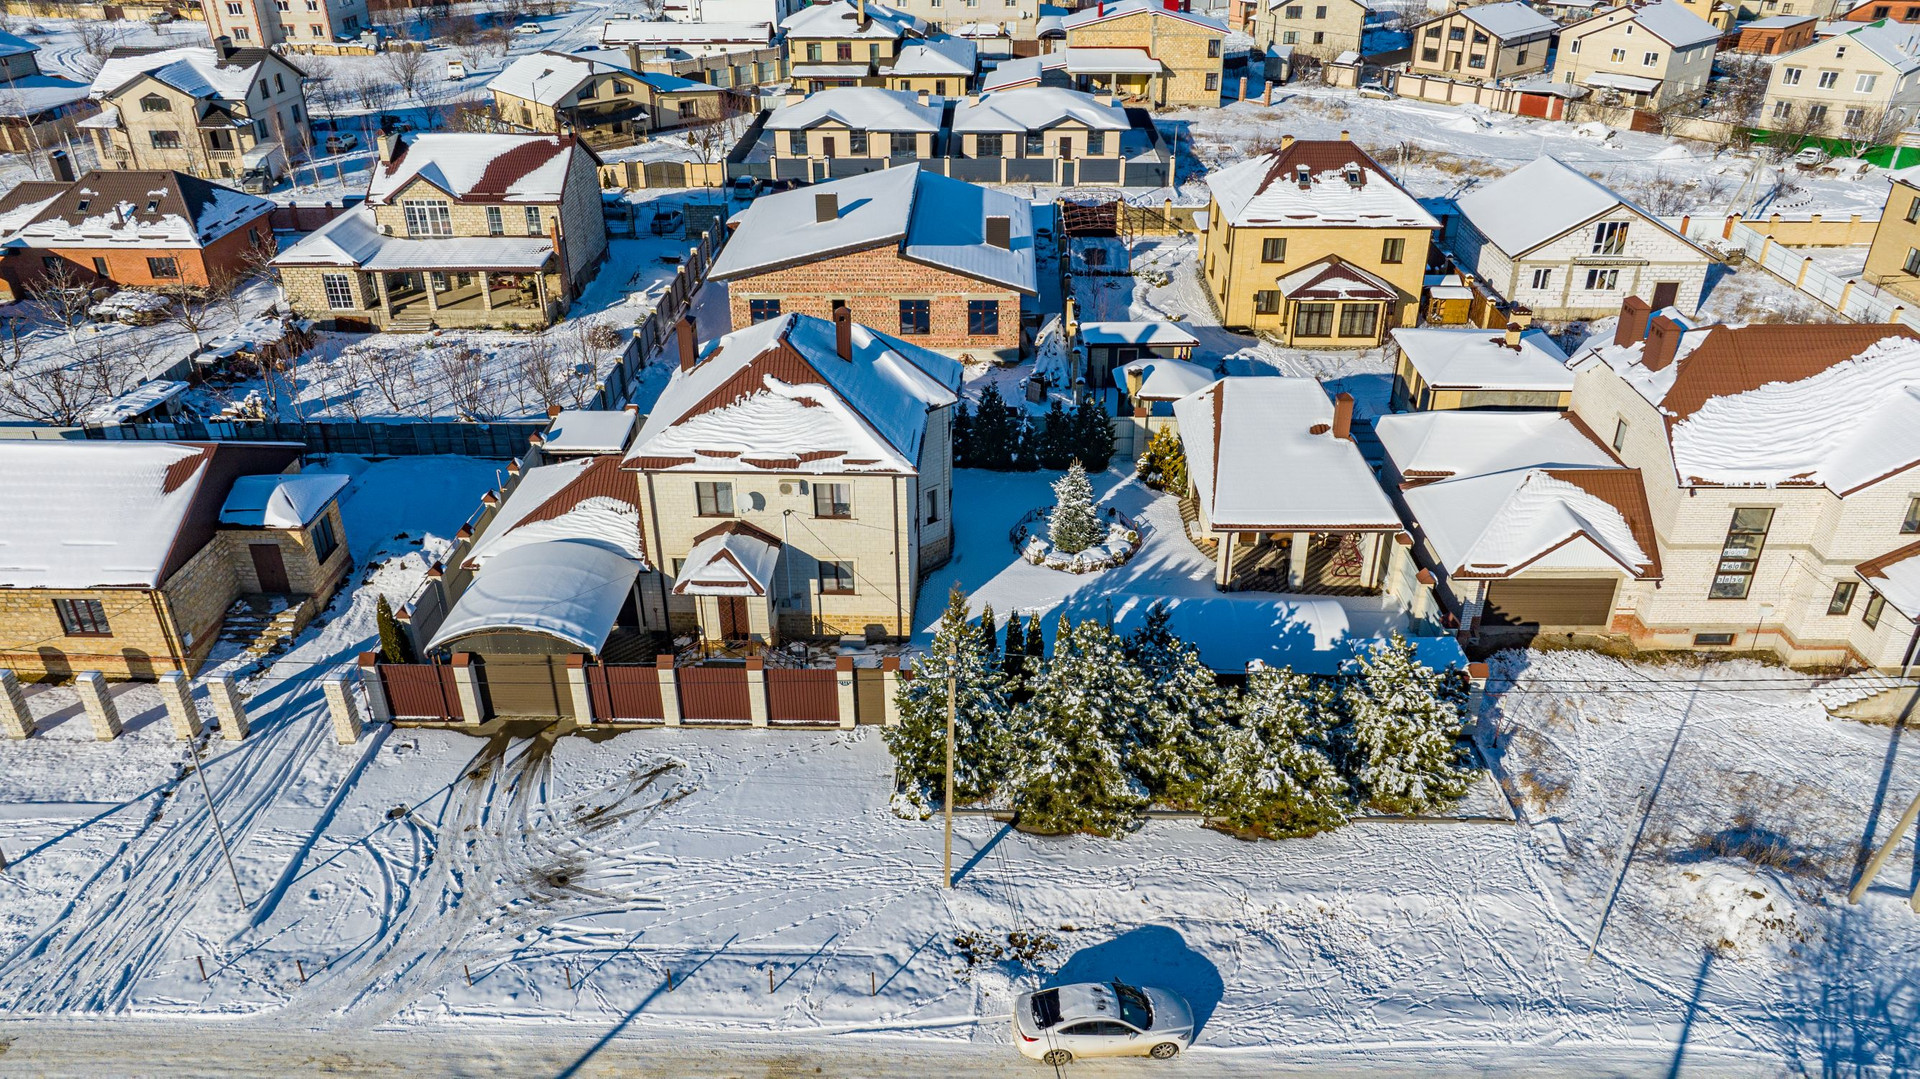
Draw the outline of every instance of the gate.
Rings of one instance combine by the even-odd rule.
[[[765,671],[769,721],[778,721],[837,724],[840,720],[836,671],[829,669],[788,669],[770,668]]]
[[[882,670],[876,667],[855,667],[854,672],[857,723],[865,724],[881,724],[885,723],[886,699],[884,676]]]
[[[487,694],[490,714],[495,716],[549,718],[570,717],[575,713],[567,669],[567,656],[494,654],[485,657],[478,670]]]
[[[740,666],[688,666],[675,670],[683,718],[689,721],[750,721],[751,712],[745,668]]]
[[[397,718],[418,718],[442,720],[461,720],[464,715],[452,667],[434,663],[381,663],[374,668],[381,678],[392,714]]]
[[[593,719],[602,722],[658,722],[664,719],[658,669],[653,665],[609,665],[596,664],[585,667]]]

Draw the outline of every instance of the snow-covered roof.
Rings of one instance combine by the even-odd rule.
[[[834,0],[803,7],[780,24],[788,39],[896,39],[907,35],[924,36],[927,23],[921,18],[871,1],[864,5],[867,22],[862,26],[859,11],[851,0]]]
[[[1080,340],[1086,344],[1120,345],[1131,344],[1166,345],[1198,345],[1198,338],[1179,324],[1162,321],[1093,321],[1079,323],[1078,332]]]
[[[1586,432],[1571,414],[1554,411],[1519,411],[1438,410],[1384,415],[1373,420],[1374,432],[1401,477],[1411,480],[1502,472],[1528,468],[1617,467],[1620,463]]]
[[[427,181],[457,201],[551,203],[561,200],[574,155],[583,152],[573,136],[496,134],[459,132],[407,135],[394,150],[393,160],[384,165],[376,163],[367,196],[367,204],[384,205],[416,179]]]
[[[1141,48],[1071,46],[1053,52],[1046,57],[1043,65],[1048,68],[1062,67],[1071,74],[1157,74],[1165,69],[1162,62]]]
[[[743,522],[729,522],[703,533],[686,556],[671,588],[675,595],[764,596],[772,589],[781,546],[778,540]]]
[[[1064,67],[1064,58],[1049,65],[1048,60],[1059,57],[1057,52],[1041,56],[1018,58],[1003,61],[981,77],[980,89],[984,93],[1002,92],[1013,88],[1039,83],[1045,70]]]
[[[11,33],[0,31],[0,57],[9,57],[19,55],[37,53],[40,48],[25,39]]]
[[[571,55],[556,51],[548,50],[521,56],[486,83],[487,90],[549,106],[558,105],[585,83],[602,76],[620,76],[639,82],[639,74],[623,66],[608,63],[593,57]]]
[[[1272,227],[1309,227],[1319,225],[1347,227],[1437,228],[1440,224],[1357,144],[1344,140],[1298,140],[1285,147],[1210,173],[1204,177],[1227,222],[1235,226]],[[1309,179],[1306,190],[1299,185],[1301,169]]]
[[[618,453],[624,451],[638,422],[638,412],[624,409],[563,409],[550,423],[543,436],[542,449],[549,455],[598,454]]]
[[[903,257],[1034,295],[1038,285],[1031,203],[1009,192],[948,178],[911,164],[760,197],[733,218],[734,234],[713,264],[709,277],[725,281],[860,250],[897,245]],[[991,216],[1009,219],[1010,246],[1003,249],[986,242],[986,219]],[[816,200],[829,195],[837,198],[837,215],[829,221],[816,221]]]
[[[1720,30],[1673,0],[1641,7],[1634,15],[1635,21],[1675,49],[1684,49],[1719,40]]]
[[[874,87],[839,87],[820,90],[799,101],[779,107],[770,114],[764,127],[769,130],[803,130],[831,121],[862,131],[933,133],[940,129],[943,108],[936,104],[921,104],[915,92]]]
[[[246,101],[268,52],[257,49],[238,49],[228,61],[222,61],[212,47],[187,46],[147,51],[118,49],[106,60],[91,83],[90,92],[95,97],[112,96],[143,75],[150,75],[160,82],[195,98],[208,98],[239,103]]]
[[[1327,255],[1291,272],[1279,275],[1275,282],[1277,289],[1286,299],[1304,301],[1379,300],[1391,302],[1399,298],[1399,293],[1392,283],[1362,267],[1345,261],[1336,255]]]
[[[597,546],[644,566],[647,558],[642,542],[638,487],[632,476],[622,471],[620,459],[611,455],[582,457],[532,468],[523,475],[468,552],[466,567],[484,569],[502,553],[527,545],[567,540]]]
[[[1082,8],[1065,16],[1062,20],[1063,27],[1069,31],[1111,20],[1145,13],[1157,17],[1173,18],[1226,35],[1229,29],[1225,23],[1207,16],[1188,11],[1171,10],[1167,5],[1156,0],[1103,0],[1097,4]]]
[[[967,22],[952,28],[952,32],[957,36],[972,39],[989,39],[1010,36],[1010,31],[1003,24],[992,22]],[[1058,30],[1059,16],[1041,16],[1036,22],[1037,34],[1045,31],[1050,20],[1054,30]]]
[[[86,421],[91,424],[109,426],[126,422],[151,411],[186,394],[192,388],[188,382],[174,380],[158,379],[142,383],[118,395],[87,413]],[[171,302],[162,297],[156,297],[169,307]],[[115,295],[127,295],[129,290]]]
[[[1754,30],[1783,29],[1816,20],[1813,15],[1776,15],[1741,23],[1738,28],[1743,31]]]
[[[1304,377],[1227,377],[1173,404],[1192,479],[1207,519],[1215,530],[1305,531],[1339,529],[1399,529],[1401,522],[1354,442],[1332,434],[1335,406],[1318,382]]]
[[[1199,364],[1177,359],[1148,357],[1132,361],[1123,368],[1124,374],[1139,371],[1143,374],[1139,391],[1133,396],[1140,400],[1151,401],[1175,401],[1203,389],[1220,377],[1214,370]]]
[[[1649,93],[1657,89],[1661,83],[1661,79],[1617,72],[1595,71],[1582,76],[1587,84],[1639,93]]]
[[[1554,568],[1600,568],[1610,564],[1635,577],[1658,577],[1657,552],[1647,550],[1654,543],[1636,469],[1521,469],[1450,479],[1406,489],[1402,496],[1448,574],[1458,577],[1504,577],[1552,556]],[[1641,491],[1633,515],[1647,522],[1639,531],[1609,498],[1628,498]]]
[[[642,564],[604,547],[580,540],[560,539],[525,544],[498,553],[474,576],[432,638],[428,648],[440,648],[461,637],[487,631],[520,631],[551,636],[596,654],[604,647],[619,613],[628,600]]]
[[[298,529],[315,519],[349,482],[348,475],[303,472],[290,474],[270,474],[243,476],[236,479],[218,515],[222,525],[284,529]]]
[[[249,225],[259,225],[265,240],[265,218],[274,205],[266,200],[182,173],[166,171],[93,170],[71,184],[22,186],[0,200],[0,245],[36,248],[200,248]],[[28,201],[14,206],[16,193]]]
[[[693,368],[675,370],[626,457],[627,467],[654,470],[678,468],[699,471],[913,472],[919,468],[928,411],[955,402],[962,375],[957,361],[857,324],[851,328],[851,359],[838,355],[835,325],[818,317],[788,314],[732,332],[710,345]]]
[[[986,94],[956,107],[952,121],[953,132],[1019,132],[1044,130],[1070,121],[1082,124],[1093,130],[1125,131],[1131,128],[1125,110],[1086,93],[1063,88],[1032,86]]]
[[[1559,29],[1558,25],[1529,5],[1518,0],[1506,0],[1502,2],[1476,5],[1461,9],[1459,13],[1494,37],[1508,42],[1554,32]]]
[[[1920,542],[1896,550],[1886,555],[1860,563],[1856,568],[1858,575],[1873,589],[1884,597],[1890,605],[1911,620],[1920,621]]]
[[[1542,156],[1487,185],[1476,188],[1455,200],[1459,213],[1502,252],[1510,256],[1519,256],[1617,207],[1625,206],[1641,216],[1651,227],[1662,229],[1692,246],[1698,247],[1653,215],[1577,169],[1551,156]]]
[[[887,73],[897,76],[931,76],[952,75],[971,77],[975,72],[977,65],[977,50],[973,42],[959,37],[936,36],[901,47]]]
[[[762,22],[704,22],[650,21],[626,18],[613,18],[602,26],[601,41],[606,44],[731,44],[767,45],[773,38],[773,24]]]
[[[14,78],[0,85],[0,116],[24,116],[70,104],[89,97],[89,87],[85,84],[54,76],[41,74]]]
[[[1913,27],[1894,24],[1884,19],[1849,30],[1844,34],[1842,44],[1853,43],[1869,50],[1890,66],[1897,75],[1904,75],[1920,69],[1920,31]],[[1828,45],[1836,38],[1821,38],[1812,43],[1779,58],[1776,63]]]
[[[372,208],[363,203],[278,253],[273,262],[276,267],[309,265],[355,267],[370,270],[428,270],[529,271],[541,269],[553,256],[554,248],[551,239],[531,237],[464,237],[421,239],[383,235],[376,224]]]
[[[1424,328],[1395,328],[1391,334],[1413,367],[1430,387],[1511,390],[1571,391],[1575,376],[1566,366],[1567,357],[1544,330],[1530,329],[1520,334],[1517,346],[1508,346],[1504,332],[1472,328],[1428,327]]]

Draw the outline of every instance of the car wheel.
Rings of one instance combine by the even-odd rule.
[[[1179,1051],[1179,1046],[1174,1043],[1168,1042],[1154,1045],[1148,1054],[1155,1059],[1172,1059]]]
[[[1065,1065],[1072,1060],[1072,1053],[1063,1049],[1053,1049],[1044,1054],[1042,1058],[1043,1063],[1056,1067]]]

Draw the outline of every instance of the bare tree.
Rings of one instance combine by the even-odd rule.
[[[1816,113],[1813,106],[1806,102],[1792,102],[1786,115],[1770,114],[1762,120],[1769,133],[1767,144],[1768,155],[1776,164],[1783,163],[1801,149],[1807,142],[1820,134],[1825,126],[1826,121],[1824,113]]]
[[[1892,143],[1906,125],[1907,116],[1904,110],[1882,105],[1845,110],[1841,126],[1841,136],[1847,144],[1849,156],[1858,158],[1875,147]]]
[[[158,290],[174,304],[176,322],[193,336],[196,353],[206,348],[205,334],[220,321],[221,305],[212,290],[179,284],[166,287]]]
[[[61,259],[44,267],[27,286],[28,305],[48,321],[58,323],[65,331],[71,344],[78,344],[78,329],[92,300],[89,284],[74,264]]]
[[[1772,66],[1760,62],[1759,57],[1730,53],[1719,58],[1725,77],[1714,84],[1715,96],[1710,107],[1715,117],[1730,123],[1735,131],[1754,126],[1759,119],[1769,83]]]
[[[346,89],[357,99],[363,110],[370,112],[382,112],[393,100],[396,87],[379,74],[362,67],[356,71]]]
[[[114,346],[98,338],[77,342],[44,366],[28,372],[24,363],[13,363],[0,378],[0,401],[8,414],[47,424],[73,426],[80,424],[92,411],[133,386],[139,380],[139,365],[127,364]]]
[[[439,378],[448,394],[450,408],[463,420],[479,420],[485,416],[494,397],[494,388],[486,377],[484,354],[469,346],[451,345],[433,349],[431,354]],[[422,400],[419,405],[429,416],[433,410],[431,401]]]
[[[98,74],[124,33],[116,23],[107,21],[81,20],[74,24],[81,52],[69,62],[78,72],[90,78]]]
[[[389,49],[380,56],[380,72],[392,80],[406,97],[413,98],[416,103],[420,103],[417,91],[428,69],[430,61],[423,50],[413,48]]]

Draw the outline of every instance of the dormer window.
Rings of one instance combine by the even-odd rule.
[[[149,113],[156,112],[168,112],[172,110],[172,103],[164,97],[156,94],[149,94],[140,99],[141,111]]]
[[[1298,186],[1304,190],[1309,189],[1311,185],[1311,172],[1308,166],[1302,165],[1296,167],[1296,178]]]
[[[76,208],[76,212],[85,212],[88,208],[90,204],[90,199],[84,198],[78,201]]]
[[[156,213],[158,209],[158,199],[154,200],[151,200],[147,203],[145,211],[148,214]]]

